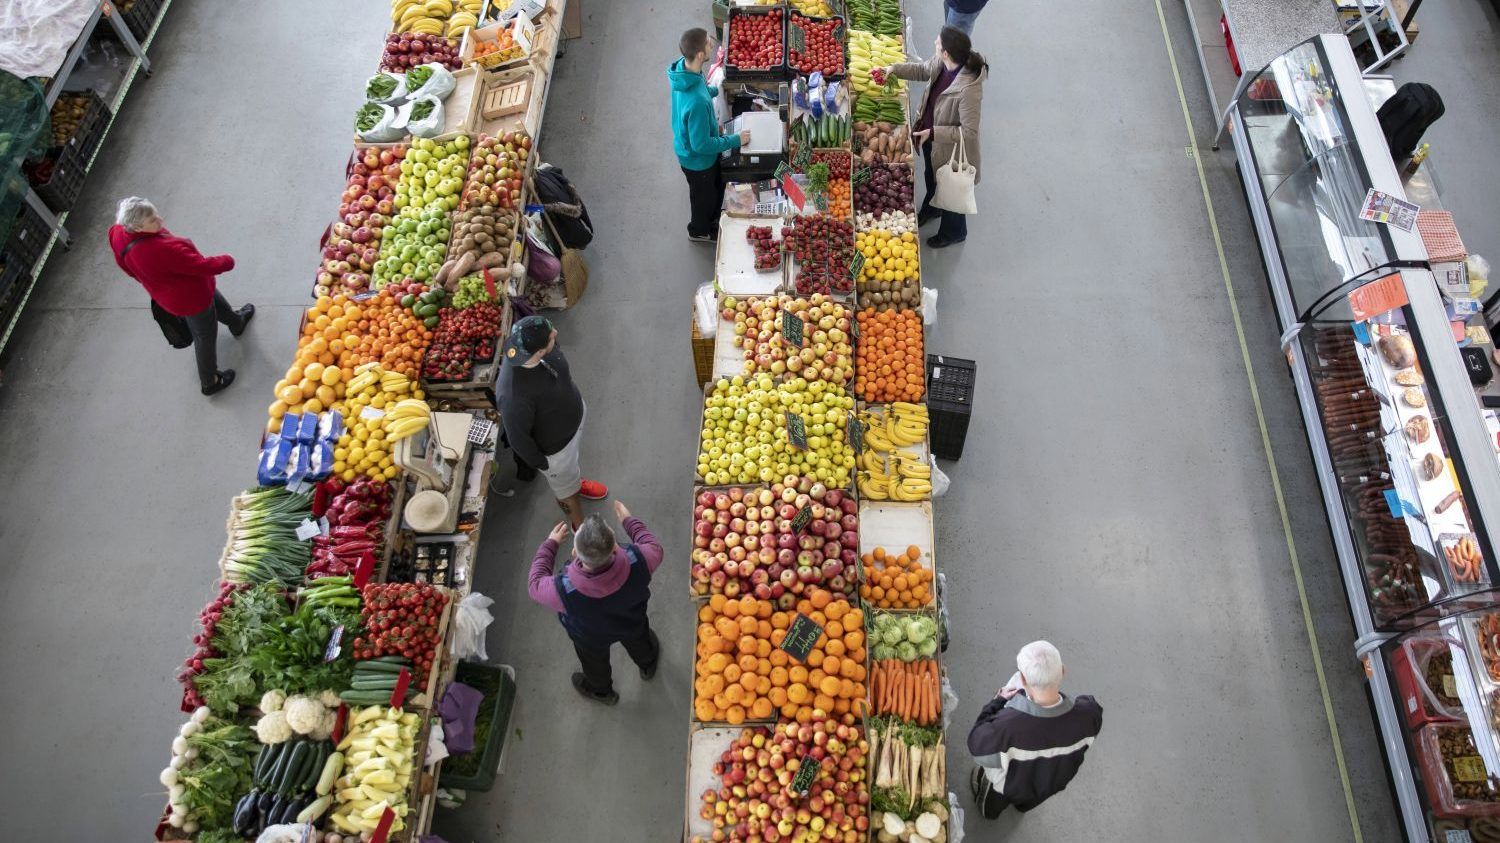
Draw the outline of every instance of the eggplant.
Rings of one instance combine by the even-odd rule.
[[[244,836],[252,835],[256,819],[258,801],[260,794],[259,789],[253,789],[237,802],[232,814],[232,828],[235,833]]]

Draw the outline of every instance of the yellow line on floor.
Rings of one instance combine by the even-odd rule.
[[[1255,413],[1297,590],[1313,663],[1344,794],[1354,840],[1362,843],[1362,834],[1321,655],[1283,492],[1250,354],[1221,237],[1176,58],[1161,1],[1155,0],[1156,9],[1205,205],[1207,218],[1213,237]]]

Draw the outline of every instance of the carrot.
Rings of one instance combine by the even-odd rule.
[[[903,682],[905,693],[903,701],[903,707],[902,720],[910,720],[913,712],[915,700],[915,689],[909,673],[903,672]]]

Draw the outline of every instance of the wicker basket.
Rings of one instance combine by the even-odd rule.
[[[715,350],[715,336],[705,337],[701,336],[694,316],[692,320],[691,338],[694,366],[697,379],[701,390],[712,378]]]

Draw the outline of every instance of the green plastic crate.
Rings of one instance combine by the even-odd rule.
[[[484,744],[468,754],[451,756],[443,762],[438,784],[444,788],[483,792],[491,789],[495,781],[516,696],[515,671],[508,665],[494,666],[460,661],[456,669],[455,680],[485,693],[476,720],[476,733],[488,722],[488,731]]]

